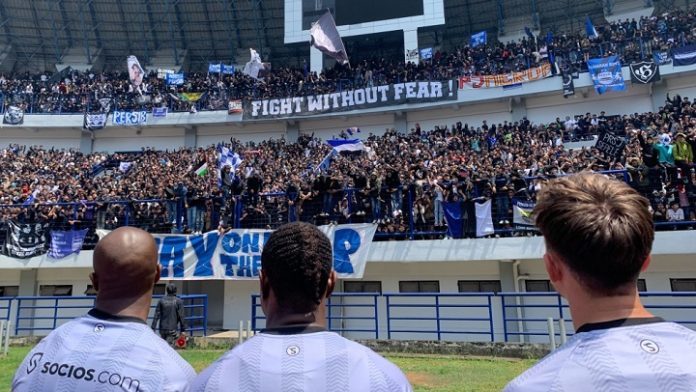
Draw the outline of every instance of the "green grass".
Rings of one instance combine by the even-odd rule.
[[[397,354],[386,357],[400,367],[408,377],[416,392],[483,392],[498,391],[502,389],[506,383],[534,364],[536,360],[523,360],[494,358],[473,358],[452,356],[416,355]],[[14,373],[26,354],[30,351],[30,347],[11,347],[8,357],[0,357],[0,391],[9,391]],[[184,350],[179,353],[199,372],[222,355],[226,351],[220,350]]]

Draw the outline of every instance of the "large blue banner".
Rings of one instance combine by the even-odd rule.
[[[48,256],[55,259],[60,259],[68,256],[74,253],[79,253],[82,248],[88,229],[81,229],[83,230],[59,231],[51,231],[51,242]]]
[[[685,47],[675,48],[672,49],[673,61],[674,66],[686,66],[696,64],[696,45],[683,46]]]
[[[589,71],[597,93],[602,94],[608,91],[624,91],[625,87],[620,60],[619,60],[618,56],[610,56],[605,58],[591,59],[588,62]]]
[[[217,230],[198,235],[154,235],[157,244],[163,279],[188,280],[227,279],[237,280],[246,279],[257,279],[261,265],[261,250],[273,231],[257,229],[237,229],[221,234]],[[340,278],[359,278],[363,276],[371,242],[378,226],[371,224],[322,225],[318,228],[327,235],[333,244],[333,261],[334,269]],[[109,231],[97,230],[98,237],[103,237]]]
[[[131,126],[142,125],[147,123],[147,111],[136,111],[132,112],[120,111],[114,111],[112,119],[112,124],[120,126]]]

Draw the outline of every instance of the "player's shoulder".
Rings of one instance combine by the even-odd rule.
[[[553,383],[563,371],[563,369],[567,362],[573,355],[581,339],[576,336],[565,344],[546,356],[531,368],[522,373],[521,375],[514,379],[505,387],[504,392],[540,391],[550,391]]]
[[[370,376],[378,378],[380,383],[387,385],[389,391],[410,391],[412,390],[407,378],[400,368],[370,348],[364,345],[345,338],[339,335],[335,334],[337,338],[345,341],[352,361],[357,362],[366,360],[368,364]]]

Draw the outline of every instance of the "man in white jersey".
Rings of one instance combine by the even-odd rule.
[[[326,299],[332,294],[337,278],[332,266],[332,248],[329,239],[313,225],[297,222],[284,225],[274,232],[264,246],[262,253],[262,269],[259,276],[262,308],[266,316],[266,329],[226,354],[201,373],[192,384],[191,391],[281,392],[286,391],[320,392],[331,391],[360,392],[380,391],[391,392],[411,392],[411,386],[402,372],[394,365],[368,348],[326,330]]]
[[[546,248],[544,263],[550,279],[556,289],[568,302],[576,333],[569,341],[509,384],[505,392],[528,391],[581,392],[592,391],[696,391],[696,332],[654,316],[643,307],[637,291],[637,280],[640,272],[648,267],[654,232],[648,201],[625,183],[597,174],[581,174],[549,181],[538,194],[535,215],[536,224],[545,238]]]
[[[98,243],[94,251],[93,262],[94,272],[89,276],[97,293],[95,307],[85,315],[60,326],[43,339],[27,356],[15,374],[11,391],[22,392],[65,391],[126,391],[131,392],[148,391],[185,391],[195,376],[193,368],[186,362],[146,324],[152,298],[153,285],[159,280],[161,268],[157,260],[157,250],[153,236],[137,228],[124,227],[111,232]]]

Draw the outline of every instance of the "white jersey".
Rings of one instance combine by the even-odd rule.
[[[511,382],[504,391],[509,392],[523,391],[550,392],[623,391],[627,392],[660,391],[669,392],[684,391],[696,391],[696,332],[674,323],[664,321],[658,318],[637,318],[585,325],[564,345],[546,357],[536,365]]]
[[[20,392],[117,391],[121,392],[186,391],[195,374],[193,368],[174,351],[163,339],[158,336],[141,320],[129,317],[116,317],[94,309],[89,314],[68,322],[50,333],[29,353],[15,374],[11,391]]]
[[[393,364],[366,347],[342,337],[338,334],[320,329],[286,329],[278,334],[281,329],[260,333],[227,353],[200,374],[191,386],[191,392],[216,391],[259,392],[377,392],[411,392],[412,388],[403,373]]]

